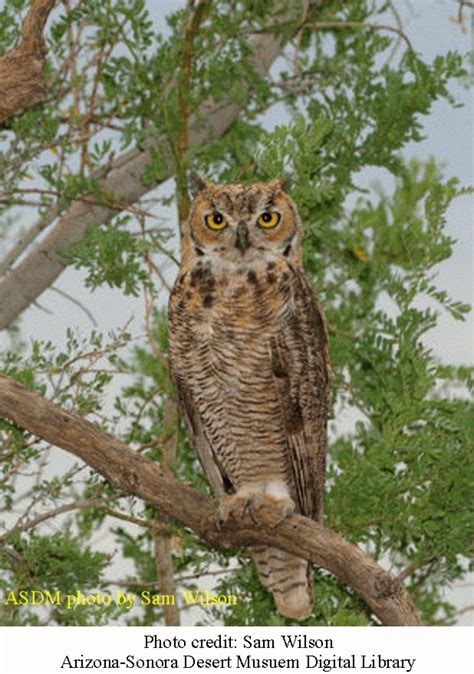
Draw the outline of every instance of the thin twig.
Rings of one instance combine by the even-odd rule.
[[[81,195],[71,197],[71,201],[80,202],[97,206],[105,206],[113,210],[122,211],[126,211],[140,217],[148,217],[157,220],[162,219],[154,214],[132,205],[128,205],[121,201],[115,198],[114,194],[106,193],[102,201],[89,197],[91,196]],[[0,193],[0,202],[7,203],[11,201],[15,194],[38,194],[46,196],[60,197],[64,197],[64,193],[58,190],[34,188],[15,188],[8,191],[4,191]]]
[[[95,364],[98,360],[116,349],[117,344],[120,340],[122,335],[126,332],[132,320],[131,317],[118,332],[117,336],[114,336],[112,344],[101,350],[94,350],[78,354],[72,357],[62,365],[61,370],[66,371],[73,364],[80,360],[87,359],[91,359],[91,364]]]
[[[20,236],[16,244],[0,263],[0,275],[5,274],[8,270],[27,248],[38,236],[43,231],[54,222],[58,214],[58,210],[56,206],[49,209],[45,215],[26,232]]]
[[[415,51],[409,39],[404,31],[397,27],[382,24],[378,24],[355,21],[321,21],[319,22],[313,22],[306,24],[306,28],[312,28],[317,30],[334,29],[359,29],[380,30],[384,30],[395,33],[404,40],[411,52]]]
[[[161,584],[157,581],[142,581],[126,580],[111,580],[105,581],[105,584],[123,587],[130,587],[147,588],[159,590]],[[224,575],[229,573],[235,569],[231,567],[223,569],[219,569],[214,571],[204,571],[182,576],[176,577],[176,582],[179,583],[189,580],[194,580],[199,578]]]
[[[95,327],[99,325],[98,324],[93,315],[81,302],[68,293],[55,287],[56,286],[51,286],[51,290],[62,296],[70,301],[76,305],[84,312]]]
[[[474,611],[474,604],[472,604],[464,607],[456,612],[456,616],[460,616],[468,612],[473,611]]]
[[[390,10],[394,17],[397,24],[398,29],[403,32],[403,23],[400,15],[392,0],[390,0],[389,4]],[[386,65],[391,63],[397,52],[400,44],[401,44],[402,39],[399,35],[399,39],[395,43],[386,61]]]
[[[23,532],[34,528],[48,520],[70,511],[92,507],[98,507],[101,502],[96,499],[89,499],[91,500],[77,501],[62,505],[55,509],[42,514],[21,524],[16,524],[12,530],[0,536],[0,543],[6,540],[10,536],[12,532]]]
[[[102,505],[100,509],[103,513],[111,517],[137,525],[141,527],[147,528],[162,534],[169,534],[169,528],[161,523],[151,520],[147,520],[142,518],[138,518]]]
[[[474,3],[467,0],[457,0],[459,4],[458,15],[458,22],[463,28],[464,20],[464,15],[463,13],[464,7],[474,8]]]
[[[433,556],[428,559],[422,560],[418,560],[411,563],[401,571],[397,577],[397,579],[401,582],[411,575],[416,571],[421,568],[432,563],[435,559]]]

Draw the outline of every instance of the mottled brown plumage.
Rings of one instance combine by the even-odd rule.
[[[174,285],[169,304],[170,363],[182,413],[190,437],[214,493],[220,498],[220,518],[248,509],[252,512],[261,502],[270,503],[277,521],[295,510],[311,518],[320,519],[324,484],[329,379],[326,330],[321,310],[303,274],[300,248],[302,225],[295,206],[279,180],[266,184],[220,186],[206,183],[198,193],[191,210],[180,273]],[[273,594],[280,613],[301,620],[311,613],[313,601],[309,563],[283,551],[262,546],[250,549],[262,582]]]

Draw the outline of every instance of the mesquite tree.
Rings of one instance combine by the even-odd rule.
[[[411,600],[427,624],[452,622],[455,609],[444,600],[443,588],[464,576],[470,539],[469,482],[472,475],[473,413],[464,391],[472,382],[472,370],[440,362],[424,344],[423,336],[437,324],[439,306],[461,321],[468,309],[435,285],[432,272],[452,254],[453,241],[445,233],[445,210],[463,190],[456,179],[445,179],[436,161],[404,161],[403,146],[422,137],[422,121],[437,99],[450,99],[448,81],[465,76],[462,55],[453,52],[425,63],[403,31],[392,3],[366,0],[288,0],[172,2],[166,20],[145,0],[63,0],[52,12],[41,37],[51,2],[33,2],[41,17],[20,22],[30,4],[24,0],[5,0],[0,16],[0,89],[9,105],[0,103],[0,234],[0,327],[5,330],[0,365],[0,524],[0,594],[34,589],[75,593],[149,592],[156,597],[192,587],[238,596],[238,604],[209,607],[191,620],[234,625],[285,624],[257,579],[243,545],[269,539],[316,562],[314,613],[308,625],[353,625],[417,621]],[[277,529],[214,531],[208,489],[180,423],[167,370],[167,343],[164,304],[179,252],[179,229],[187,220],[191,169],[219,182],[249,182],[288,176],[305,226],[304,267],[327,314],[333,375],[333,399],[324,525],[345,539],[297,517]],[[21,313],[52,286],[67,266],[81,270],[77,277],[91,292],[84,312],[94,321],[94,290],[102,285],[116,289],[117,327],[115,333],[69,329],[61,345],[21,332]],[[116,605],[36,606],[0,602],[0,624],[189,623],[180,606],[143,604],[129,614]],[[394,189],[360,189],[359,177],[365,167],[378,167],[393,178]],[[28,78],[11,76],[19,48],[21,59],[45,59]],[[135,296],[140,316],[127,323],[120,314],[120,297]],[[392,573],[388,575],[350,544],[355,544]],[[401,599],[405,618],[385,603]],[[356,424],[340,423],[349,410]]]

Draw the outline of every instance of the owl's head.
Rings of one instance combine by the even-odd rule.
[[[198,191],[192,206],[189,218],[189,251],[192,256],[210,256],[220,258],[224,261],[244,264],[282,256],[293,262],[298,262],[300,258],[300,243],[302,232],[302,225],[295,205],[285,190],[285,181],[277,180],[267,183],[218,185],[199,179],[197,186]]]

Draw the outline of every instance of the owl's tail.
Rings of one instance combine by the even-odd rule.
[[[261,582],[273,595],[277,609],[282,615],[298,620],[304,620],[312,613],[313,605],[313,589],[310,564],[305,560],[276,548],[261,546],[254,546],[250,548],[251,555],[256,565]]]

